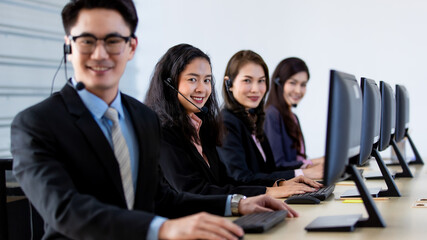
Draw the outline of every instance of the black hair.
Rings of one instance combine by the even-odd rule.
[[[277,108],[285,124],[285,126],[289,135],[293,141],[292,146],[294,148],[297,150],[297,154],[306,157],[305,153],[301,153],[301,139],[303,138],[301,129],[294,120],[290,105],[285,101],[284,97],[284,86],[285,82],[289,80],[292,76],[300,72],[306,72],[309,80],[309,76],[310,78],[309,70],[305,62],[301,59],[294,57],[283,59],[280,63],[279,63],[273,73],[272,77],[277,83],[272,83],[271,91],[268,97],[266,104],[266,108],[271,105]]]
[[[212,89],[211,94],[205,104],[208,112],[197,114],[204,121],[199,131],[200,139],[197,134],[184,107],[180,104],[177,92],[167,85],[166,81],[169,79],[169,83],[175,88],[178,88],[179,75],[191,61],[197,58],[202,58],[207,60],[211,66],[210,57],[204,53],[199,49],[188,44],[179,44],[171,48],[164,54],[156,65],[151,80],[150,85],[145,98],[145,104],[154,110],[159,116],[162,127],[176,127],[180,129],[182,134],[187,140],[201,143],[202,138],[204,144],[221,145],[223,132],[222,121],[219,111],[215,88],[215,83],[213,77],[211,83]]]
[[[135,37],[135,33],[138,22],[138,18],[135,6],[132,0],[72,0],[65,5],[62,11],[62,19],[63,25],[66,35],[70,35],[70,30],[76,23],[79,12],[83,9],[89,9],[102,8],[107,9],[114,10],[118,11],[125,21],[129,27],[131,31],[131,36]]]

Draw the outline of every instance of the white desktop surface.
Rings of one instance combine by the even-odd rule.
[[[379,211],[386,223],[386,228],[356,228],[354,232],[308,232],[303,228],[319,216],[351,214],[362,214],[365,218],[367,215],[363,203],[343,203],[342,200],[336,199],[343,192],[356,186],[348,186],[337,184],[333,196],[317,205],[290,205],[301,215],[297,218],[291,219],[288,218],[283,222],[266,232],[261,234],[246,234],[244,239],[282,239],[289,239],[293,240],[302,239],[396,239],[404,240],[415,239],[424,239],[427,233],[427,208],[412,208],[413,204],[420,198],[427,198],[427,167],[420,165],[411,165],[410,168],[415,178],[399,178],[395,180],[398,187],[403,197],[396,197],[385,200],[376,200],[375,202]],[[383,180],[365,180],[366,187],[380,187],[387,188]],[[399,171],[399,167],[394,166],[389,169],[395,169]]]

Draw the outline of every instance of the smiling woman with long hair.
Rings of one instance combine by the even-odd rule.
[[[226,170],[217,153],[216,146],[221,144],[223,129],[216,97],[210,59],[207,55],[197,48],[187,44],[180,44],[169,49],[156,65],[146,97],[145,103],[155,111],[160,116],[163,138],[159,163],[167,182],[178,191],[184,191],[201,194],[224,194],[237,193],[252,196],[266,193],[274,197],[283,197],[302,192],[312,191],[314,189],[300,182],[305,182],[315,187],[321,186],[306,178],[298,178],[288,182],[280,187],[270,187],[274,184],[266,186],[247,186],[243,182],[235,181],[229,177]]]
[[[269,85],[269,75],[267,66],[261,56],[250,50],[242,50],[233,55],[229,61],[226,68],[223,85],[224,107],[222,111],[225,126],[227,130],[222,147],[217,148],[221,159],[226,166],[228,173],[234,180],[248,183],[269,185],[275,182],[279,179],[290,179],[296,176],[304,175],[310,178],[315,179],[321,178],[321,165],[314,168],[292,170],[298,168],[301,164],[287,168],[277,168],[275,165],[273,154],[268,140],[264,132],[263,124],[265,119],[264,106],[264,101]]]
[[[303,169],[314,164],[322,163],[324,158],[312,159],[307,159],[304,139],[298,118],[291,110],[292,107],[296,107],[305,95],[308,81],[310,77],[308,67],[304,61],[295,57],[291,57],[283,60],[278,64],[272,76],[273,82],[271,85],[271,90],[266,103],[266,120],[264,124],[265,131],[272,148],[276,166],[279,167],[286,167],[301,164]]]

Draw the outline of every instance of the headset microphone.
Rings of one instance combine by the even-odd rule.
[[[163,81],[172,89],[179,94],[186,100],[199,110],[200,112],[206,114],[208,112],[208,108],[204,106],[201,108],[200,108],[187,98],[181,93],[173,86],[172,86],[170,82],[171,82],[171,78],[167,78],[167,79]]]
[[[68,85],[79,91],[85,88],[85,87],[84,83],[80,82],[77,82],[75,86],[71,83],[71,78],[68,78],[67,73],[67,65],[66,67],[67,59],[67,54],[71,54],[71,45],[69,44],[64,44],[63,47],[63,56],[57,69],[52,80],[51,87],[50,95],[52,95],[53,92],[54,82],[56,78],[56,76],[59,71],[59,70],[63,63],[64,65],[65,78],[67,81],[66,80],[67,85]]]
[[[85,88],[85,84],[82,82],[77,82],[75,86],[71,83],[71,77],[67,82],[67,84],[78,91],[83,90]]]

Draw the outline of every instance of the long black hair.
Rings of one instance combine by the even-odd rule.
[[[289,135],[293,141],[292,147],[297,150],[297,154],[306,157],[305,153],[301,153],[301,148],[302,148],[300,139],[303,138],[301,129],[294,120],[290,105],[285,101],[284,97],[284,84],[294,75],[301,72],[306,72],[309,80],[310,75],[308,67],[304,61],[300,59],[295,57],[291,57],[283,60],[278,64],[272,76],[273,80],[271,90],[266,103],[266,108],[271,105],[275,107],[279,112],[283,120],[284,120],[285,126]]]
[[[164,54],[156,65],[151,80],[149,88],[146,95],[145,104],[154,110],[158,115],[160,119],[162,127],[174,127],[180,129],[182,134],[187,140],[201,143],[203,138],[203,144],[221,145],[223,130],[222,120],[219,115],[219,109],[215,89],[215,83],[213,77],[211,83],[212,92],[205,104],[208,112],[197,114],[204,121],[199,131],[200,139],[197,134],[196,130],[193,126],[185,109],[180,103],[178,99],[178,93],[166,84],[167,79],[174,88],[178,89],[179,75],[191,61],[197,58],[202,58],[207,60],[211,66],[210,57],[204,53],[199,49],[188,44],[179,44],[171,48]]]
[[[223,95],[224,99],[224,104],[225,108],[229,110],[235,114],[238,118],[242,120],[247,128],[253,133],[254,133],[259,140],[262,141],[264,137],[263,125],[265,118],[264,106],[265,98],[269,88],[269,75],[268,68],[261,56],[254,52],[250,50],[241,50],[233,55],[229,61],[226,68],[222,90]],[[254,63],[259,65],[263,68],[266,79],[266,91],[259,104],[255,109],[251,109],[249,112],[245,110],[245,107],[238,102],[233,96],[232,92],[228,89],[232,87],[234,81],[240,70],[246,63]],[[228,77],[228,80],[225,80],[225,77]]]

